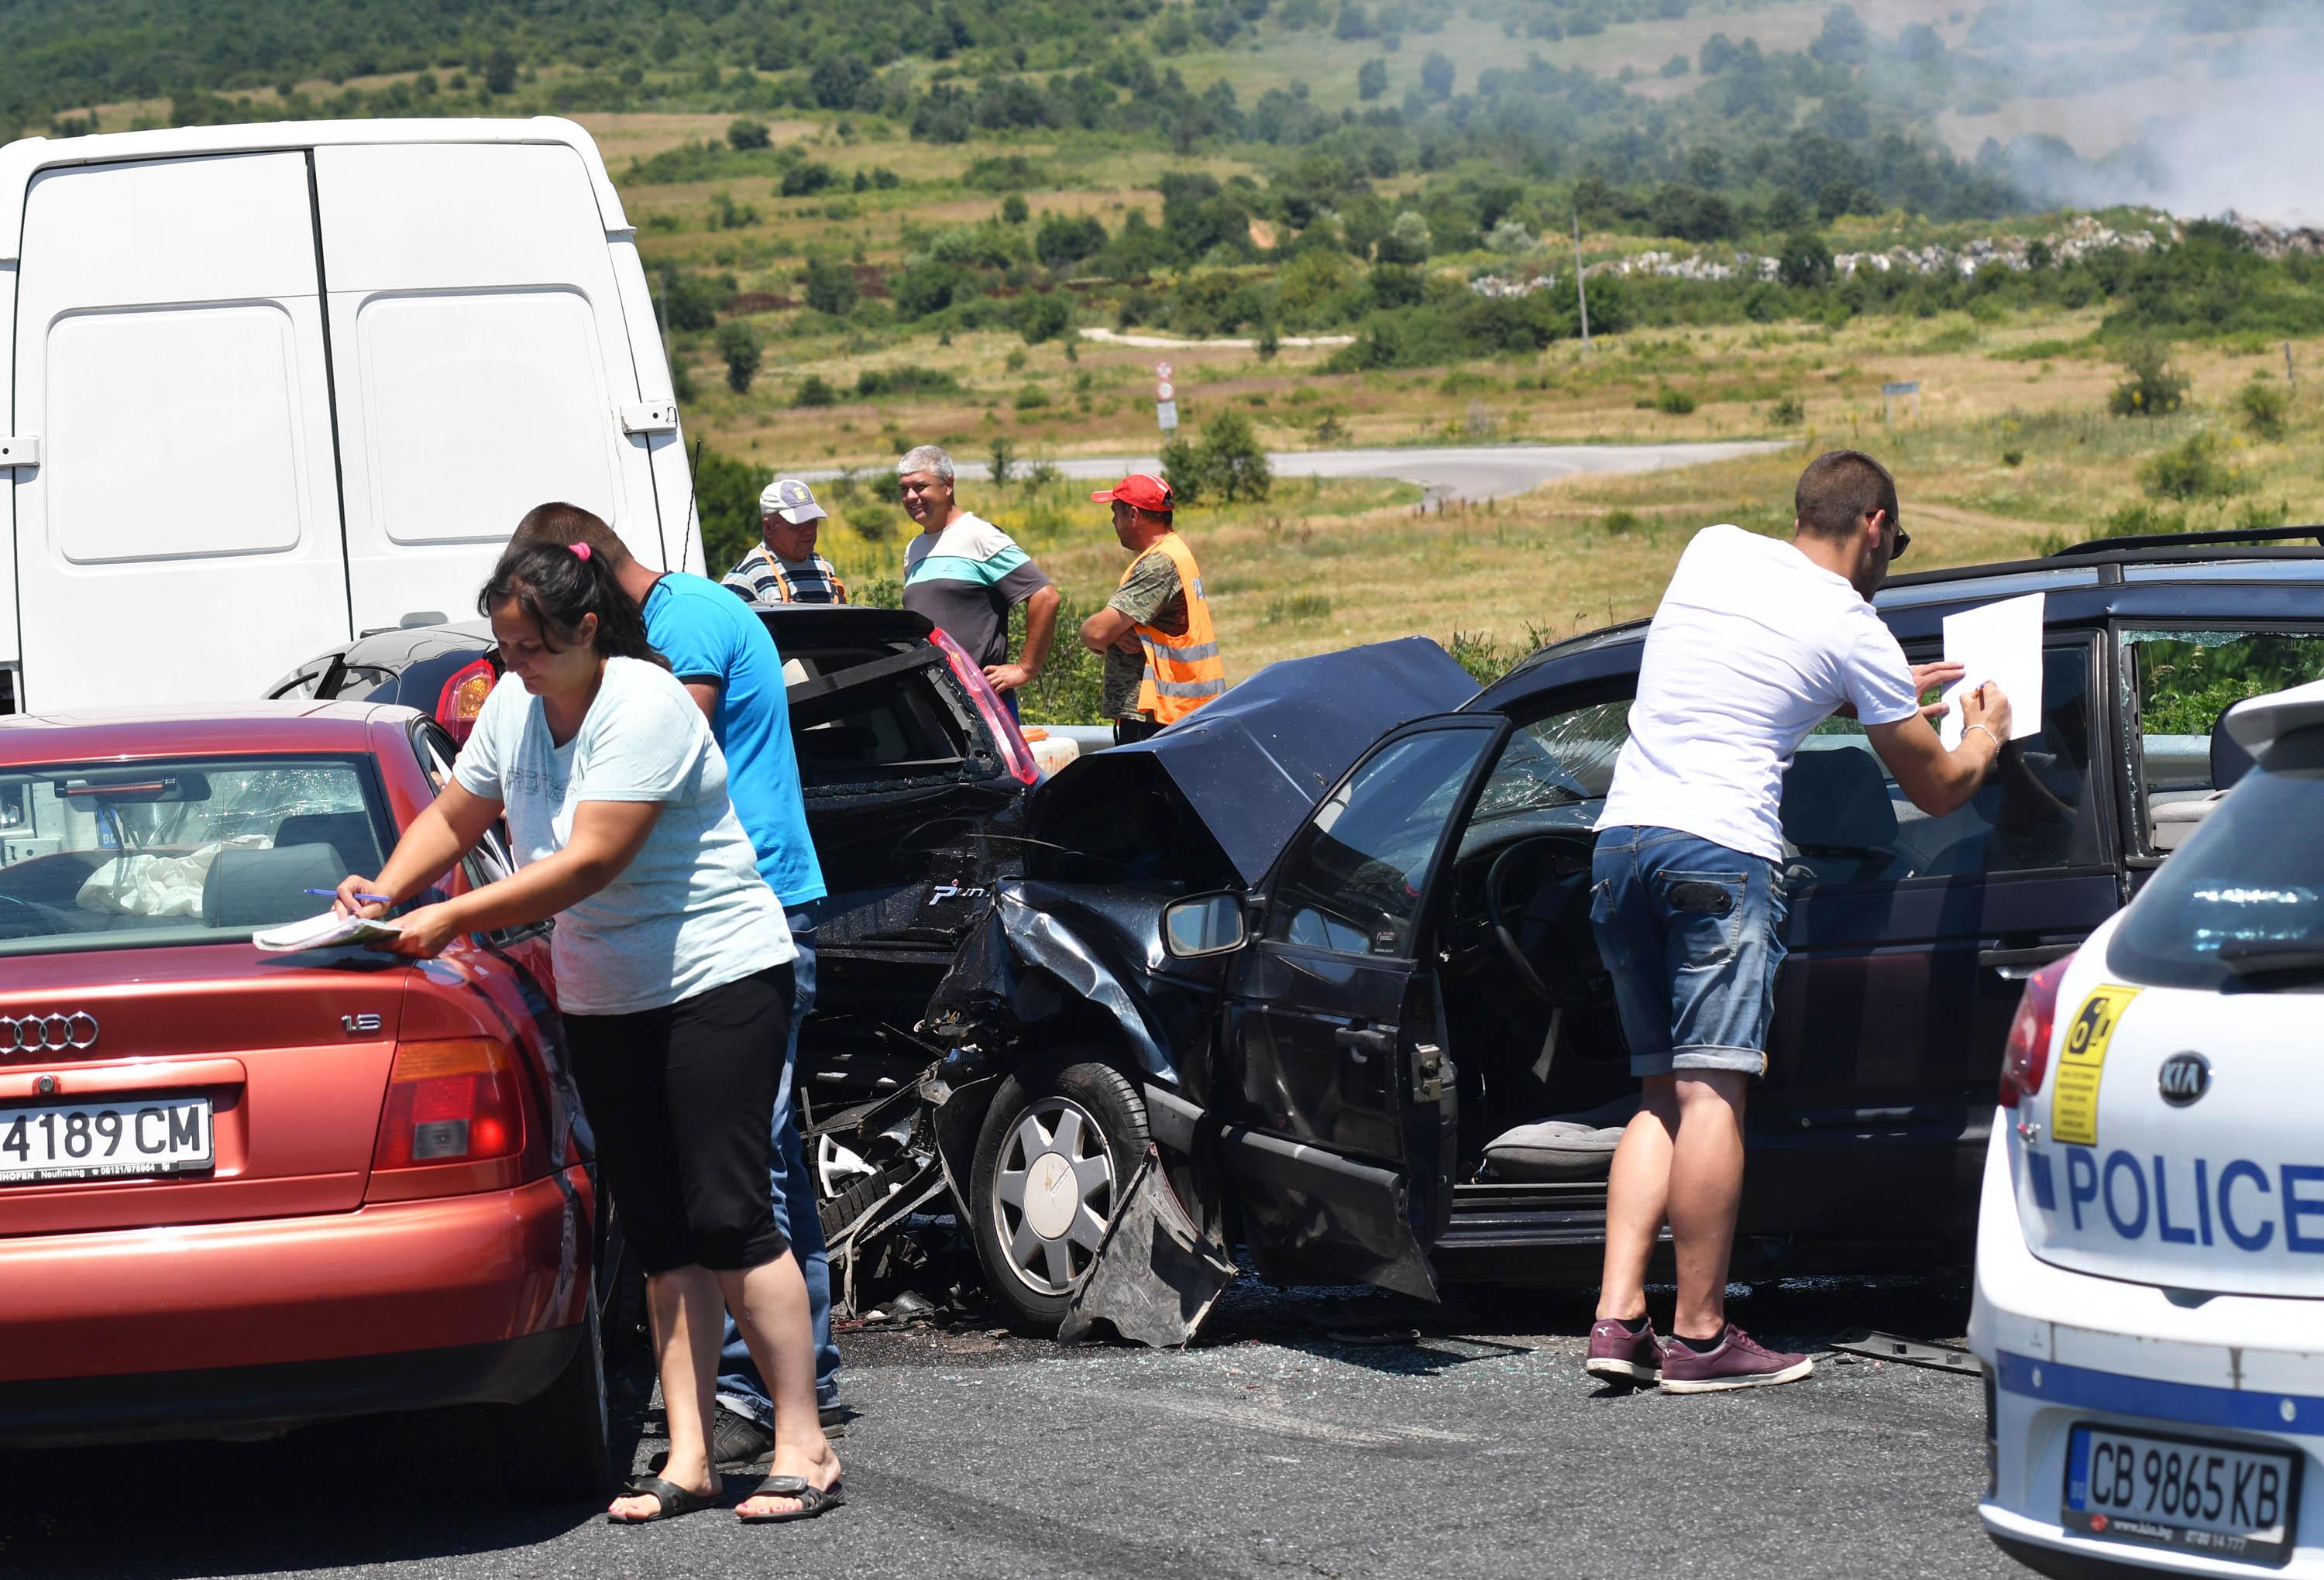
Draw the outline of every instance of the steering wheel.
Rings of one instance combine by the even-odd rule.
[[[1517,841],[1496,855],[1487,871],[1484,888],[1486,920],[1495,942],[1526,992],[1548,1004],[1570,1009],[1586,1008],[1592,999],[1584,974],[1577,968],[1545,970],[1536,963],[1533,951],[1570,933],[1577,922],[1586,922],[1592,848],[1587,836],[1545,834]]]

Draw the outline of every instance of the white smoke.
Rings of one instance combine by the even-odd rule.
[[[1987,58],[2013,54],[2027,71],[2027,86],[2052,90],[2004,107],[2003,121],[2042,126],[2048,134],[2021,135],[1997,151],[2006,170],[2037,198],[2084,206],[2148,203],[2183,216],[2215,216],[2230,211],[2288,225],[2324,223],[2324,7],[2310,0],[2172,0],[2139,7],[2093,0],[2015,0],[1979,17],[1984,39],[2007,34],[2013,43],[1976,51]],[[2058,94],[2062,77],[2082,91]]]

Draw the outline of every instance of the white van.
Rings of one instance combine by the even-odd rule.
[[[630,225],[589,134],[563,118],[285,123],[15,142],[0,152],[0,712],[254,696],[302,657],[420,613],[469,618],[477,588],[524,510],[564,499],[598,511],[650,565],[705,569],[669,369]]]

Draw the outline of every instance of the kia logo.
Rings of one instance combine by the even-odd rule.
[[[2158,1078],[2158,1086],[2162,1098],[2172,1107],[2183,1107],[2200,1099],[2209,1090],[2210,1069],[2207,1060],[2199,1052],[2186,1052],[2172,1055],[2162,1064]]]
[[[15,1017],[0,1015],[0,1056],[17,1053],[79,1052],[95,1047],[99,1033],[98,1023],[88,1012],[78,1012]]]

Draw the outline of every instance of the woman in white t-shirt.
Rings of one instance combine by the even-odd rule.
[[[413,822],[378,877],[349,877],[338,889],[343,909],[380,915],[365,894],[400,902],[434,882],[504,813],[519,865],[515,875],[401,916],[396,952],[432,958],[457,935],[557,918],[551,952],[569,1060],[594,1130],[604,1180],[647,1271],[671,1450],[660,1475],[633,1478],[607,1514],[622,1524],[669,1518],[706,1506],[721,1488],[707,1441],[724,1299],[772,1391],[777,1421],[772,1473],[738,1511],[748,1521],[807,1519],[840,1503],[838,1460],[821,1431],[813,1387],[814,1355],[804,1279],[773,1214],[767,1181],[775,1084],[786,1040],[794,943],[726,793],[726,767],[697,705],[650,647],[639,611],[585,546],[534,546],[509,550],[480,596],[506,665],[439,799]]]

